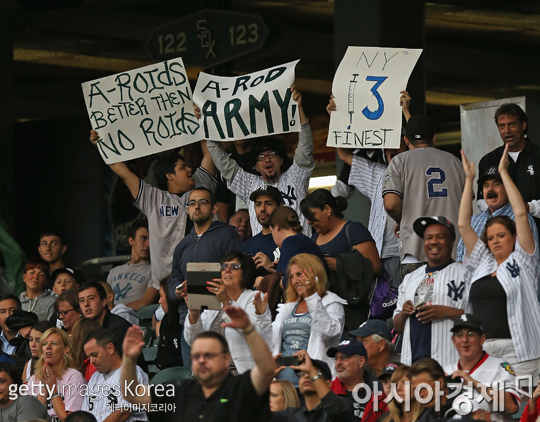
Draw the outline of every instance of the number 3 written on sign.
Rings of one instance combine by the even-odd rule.
[[[373,111],[369,110],[367,106],[362,110],[362,114],[367,118],[371,120],[375,120],[379,119],[382,115],[384,111],[384,103],[382,98],[380,94],[377,90],[382,83],[387,79],[387,77],[369,76],[365,80],[376,82],[370,90],[373,95],[377,100],[378,106],[377,110]]]

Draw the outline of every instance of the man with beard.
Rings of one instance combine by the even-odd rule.
[[[253,153],[256,158],[255,170],[259,172],[260,176],[252,174],[242,169],[224,150],[221,142],[207,141],[208,148],[216,166],[227,181],[229,189],[245,202],[249,204],[250,193],[267,185],[274,186],[281,192],[285,205],[289,206],[297,212],[304,229],[304,234],[311,236],[311,228],[300,211],[300,203],[307,193],[310,178],[314,168],[313,147],[313,141],[310,127],[303,109],[301,95],[294,86],[291,87],[292,97],[298,104],[298,114],[301,126],[301,131],[299,135],[299,142],[294,155],[294,161],[288,170],[282,173],[282,166],[287,156],[283,143],[273,140],[256,143],[253,149]],[[249,209],[252,233],[257,234],[262,230],[262,226],[257,220],[254,206],[250,206]],[[196,116],[200,115],[200,111],[196,110]]]
[[[243,252],[253,257],[256,263],[258,276],[265,276],[275,271],[272,263],[279,259],[280,253],[279,249],[273,239],[269,225],[270,217],[274,210],[283,204],[282,197],[278,189],[272,186],[265,186],[251,193],[250,200],[254,202],[254,207],[258,223],[262,226],[262,231],[244,243]]]
[[[488,219],[494,217],[506,215],[515,221],[514,213],[511,205],[510,205],[506,191],[500,175],[496,166],[492,166],[486,170],[484,174],[478,178],[479,191],[481,189],[482,193],[487,209],[479,214],[475,214],[471,219],[471,226],[478,236],[481,237],[483,230]],[[538,254],[538,230],[533,218],[529,213],[528,218],[535,242],[536,248],[536,254]],[[458,246],[456,262],[462,262],[464,257],[465,251],[463,240],[461,239]]]
[[[161,415],[163,422],[174,421],[194,421],[203,420],[209,422],[225,421],[230,422],[259,421],[262,406],[261,397],[268,389],[273,378],[276,367],[275,362],[267,345],[243,309],[231,306],[227,306],[223,308],[231,320],[223,326],[234,328],[242,332],[255,363],[254,368],[238,376],[233,376],[229,371],[231,357],[225,338],[216,332],[204,332],[198,335],[194,341],[191,350],[193,379],[166,385],[160,391],[157,387],[152,389],[136,383],[136,362],[144,346],[142,331],[137,327],[130,328],[124,341],[121,380],[122,395],[130,403],[148,407],[152,405],[172,405],[176,408]],[[170,394],[171,388],[175,394]]]
[[[174,251],[171,275],[168,282],[170,297],[177,297],[177,287],[186,281],[186,270],[188,262],[220,262],[221,258],[232,250],[242,251],[243,241],[235,228],[220,221],[212,221],[212,217],[218,210],[214,194],[204,187],[194,188],[189,197],[187,204],[187,212],[194,226],[190,233],[177,245]],[[182,340],[182,357],[184,366],[188,366],[190,361],[189,346],[186,342]],[[186,304],[182,301],[179,309],[180,317],[180,322],[182,326],[188,312]]]

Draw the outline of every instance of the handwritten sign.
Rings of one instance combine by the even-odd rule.
[[[231,141],[287,132],[300,132],[300,124],[297,102],[292,99],[291,86],[294,82],[294,70],[298,60],[283,65],[237,77],[222,77],[200,73],[194,93],[194,102],[200,108],[202,115],[200,121],[202,125],[204,139],[219,141]]]
[[[406,49],[367,47],[349,47],[335,74],[332,90],[337,111],[332,111],[327,142],[327,146],[347,148],[367,148],[371,149],[390,148],[399,148],[402,120],[399,99],[401,91],[405,90],[411,73],[422,51],[418,49]]]
[[[149,155],[202,140],[200,125],[194,114],[192,93],[182,60],[178,58],[81,84],[92,128],[99,132],[102,139],[98,144],[101,155],[107,164],[115,163]]]

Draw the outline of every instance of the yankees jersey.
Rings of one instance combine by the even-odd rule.
[[[382,185],[383,177],[387,169],[387,165],[373,162],[360,156],[354,155],[352,158],[352,164],[350,173],[348,183],[370,199],[371,204],[368,229],[374,239],[379,255],[381,255],[387,218],[390,218],[384,208],[382,189]]]
[[[136,300],[141,299],[148,287],[153,287],[159,291],[159,285],[154,282],[151,277],[151,265],[149,260],[138,264],[131,264],[129,263],[112,268],[107,278],[107,282],[112,288],[114,295],[114,302],[126,305]]]
[[[248,173],[242,169],[234,162],[217,142],[207,141],[208,148],[216,166],[227,181],[229,189],[248,205],[252,232],[254,236],[262,231],[262,227],[257,220],[253,202],[249,198],[251,193],[268,185],[276,187],[281,193],[284,205],[296,210],[303,228],[303,233],[310,237],[311,229],[300,210],[300,202],[305,198],[309,185],[309,181],[314,168],[313,149],[313,141],[309,123],[301,124],[301,131],[299,135],[299,142],[296,149],[293,163],[288,170],[282,173],[280,178],[274,183],[267,182],[261,176]]]
[[[406,254],[414,256],[418,261],[423,262],[427,261],[423,246],[423,240],[413,232],[413,224],[416,219],[423,216],[431,216],[442,215],[455,224],[458,219],[458,214],[465,178],[461,162],[451,154],[432,147],[425,147],[407,151],[396,156],[391,160],[382,182],[382,195],[393,193],[400,196],[402,203],[402,217],[400,225],[400,240],[402,244],[401,256],[402,260]],[[454,259],[456,255],[457,242],[455,242],[452,255]],[[458,231],[456,239],[460,238]]]
[[[84,398],[84,402],[81,410],[92,413],[98,422],[102,422],[115,411],[130,410],[132,405],[123,398],[120,387],[121,382],[120,377],[121,367],[113,371],[106,374],[95,372],[88,383],[88,388],[87,393]],[[137,382],[133,384],[132,390],[134,391],[136,384],[148,385],[148,377],[138,365],[136,369]],[[136,411],[132,413],[127,422],[142,421],[149,421],[145,412]]]
[[[492,356],[485,353],[478,363],[469,371],[469,375],[475,380],[489,387],[496,387],[492,384],[498,382],[498,390],[503,390],[510,393],[515,399],[518,406],[520,405],[521,395],[518,393],[516,377],[510,365],[502,359]],[[458,360],[457,363],[443,365],[444,372],[449,375],[461,368]],[[512,420],[507,413],[497,412],[492,414],[492,421]],[[482,403],[486,403],[493,412],[493,399],[489,404],[485,398]],[[480,396],[475,389],[472,399]],[[465,396],[468,390],[463,390]],[[502,402],[497,405],[501,406]]]
[[[133,204],[148,218],[150,245],[151,273],[155,284],[159,285],[159,281],[169,276],[171,272],[173,252],[178,243],[184,238],[186,222],[188,218],[187,212],[185,207],[191,191],[186,192],[181,195],[174,194],[152,187],[141,179],[138,195]],[[193,175],[195,182],[195,187],[205,187],[215,192],[217,181],[206,169],[199,167]]]
[[[470,290],[470,273],[464,265],[457,263],[452,263],[441,270],[430,273],[433,280],[433,292],[431,300],[433,305],[442,305],[467,311],[469,290]],[[457,351],[453,345],[451,329],[453,325],[452,319],[447,318],[431,321],[431,357],[443,365],[457,361],[459,357]],[[394,312],[394,317],[402,311],[404,303],[409,300],[414,302],[417,289],[429,274],[425,273],[428,266],[424,265],[406,276],[399,288],[397,308]],[[401,362],[407,365],[412,365],[412,355],[410,325],[410,318],[407,318],[404,329],[401,358]]]
[[[507,310],[509,327],[517,358],[519,362],[540,358],[540,311],[537,298],[538,277],[540,272],[540,264],[537,257],[536,252],[530,255],[523,250],[517,239],[515,249],[503,263],[498,266],[495,258],[483,242],[479,238],[466,265],[472,274],[471,284],[485,276],[492,274],[497,270],[497,278],[507,295]],[[477,315],[472,309],[473,313],[482,320],[482,315]]]
[[[515,216],[511,204],[509,203],[504,206],[496,210],[492,214],[487,210],[471,216],[471,226],[479,238],[481,236],[487,222],[490,218],[500,216],[507,216],[515,221]],[[539,247],[539,243],[538,230],[534,218],[528,213],[529,226],[530,225],[535,243],[536,249],[535,253],[538,255]],[[465,247],[462,239],[460,239],[457,250],[457,257],[456,261],[467,263],[463,260],[466,253]]]

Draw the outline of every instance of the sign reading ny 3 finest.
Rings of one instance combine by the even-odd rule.
[[[149,155],[198,141],[202,138],[199,124],[194,114],[191,89],[182,59],[178,58],[87,82],[82,84],[83,93],[92,128],[97,131],[101,139],[98,143],[99,150],[105,162],[111,164]]]
[[[326,146],[346,148],[399,148],[402,120],[399,101],[400,91],[405,90],[409,78],[422,50],[415,49],[382,48],[376,47],[348,47],[334,77],[332,91],[336,105],[336,111],[332,112]]]

